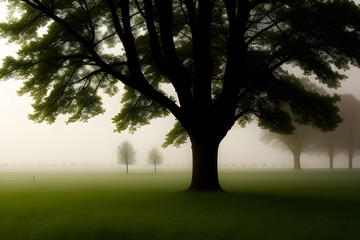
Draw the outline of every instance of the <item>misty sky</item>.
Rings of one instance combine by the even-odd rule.
[[[137,151],[137,168],[147,166],[146,157],[152,147],[158,147],[164,157],[163,167],[191,167],[191,147],[189,143],[185,144],[179,149],[170,146],[165,149],[160,147],[165,138],[165,134],[171,129],[175,118],[170,117],[153,121],[151,125],[145,126],[133,134],[124,133],[120,134],[112,132],[115,127],[110,119],[119,112],[121,91],[112,98],[104,96],[104,105],[107,113],[92,119],[87,123],[74,123],[65,125],[66,117],[60,117],[52,126],[45,123],[36,124],[27,119],[27,114],[32,112],[31,104],[33,100],[28,96],[19,97],[16,92],[22,85],[21,81],[10,80],[6,82],[0,80],[0,167],[24,167],[81,166],[100,166],[109,167],[116,166],[116,148],[122,141],[127,140],[132,143]],[[236,126],[231,130],[223,141],[220,147],[219,166],[224,167],[292,167],[292,154],[285,152],[280,152],[269,145],[265,145],[260,141],[261,131],[254,123],[244,128]],[[360,100],[360,70],[352,69],[346,73],[350,77],[342,83],[342,88],[337,90],[338,93],[352,93]],[[302,167],[328,167],[328,162],[325,156],[311,156],[304,154],[302,160]],[[0,58],[10,54],[16,54],[16,46],[5,45],[6,40],[0,40]],[[336,156],[334,167],[347,167],[347,162],[345,156]],[[0,21],[4,20],[4,5],[0,3]],[[360,167],[360,159],[356,156],[353,167]]]

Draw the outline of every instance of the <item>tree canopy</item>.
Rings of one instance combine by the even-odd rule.
[[[190,189],[205,190],[220,189],[217,178],[217,151],[219,144],[236,121],[243,125],[256,118],[260,126],[280,133],[291,133],[294,129],[294,122],[313,126],[323,130],[333,129],[340,122],[335,105],[336,97],[324,96],[304,90],[297,77],[286,71],[286,66],[292,65],[300,68],[305,75],[315,75],[318,81],[336,89],[345,76],[337,70],[347,70],[350,64],[356,67],[360,66],[360,8],[351,0],[175,0],[171,1],[145,0],[9,0],[9,20],[0,24],[0,33],[10,41],[22,45],[17,57],[7,57],[0,71],[1,79],[16,77],[26,80],[19,94],[30,94],[35,100],[30,118],[37,122],[53,122],[59,114],[70,114],[68,122],[83,121],[104,112],[99,94],[100,90],[110,95],[117,93],[120,81],[125,85],[119,114],[112,119],[118,132],[128,129],[133,131],[155,118],[173,114],[178,121],[168,135],[164,145],[181,144],[189,136],[193,146],[193,179]],[[283,106],[284,102],[291,107],[292,118]],[[170,86],[175,94],[164,90]]]

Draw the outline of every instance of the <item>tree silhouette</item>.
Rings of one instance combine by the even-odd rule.
[[[343,118],[343,122],[339,126],[336,131],[338,131],[340,136],[341,141],[338,141],[338,146],[340,151],[345,153],[348,157],[349,164],[348,167],[353,169],[353,159],[355,155],[359,153],[360,149],[360,128],[359,124],[360,120],[360,101],[356,97],[351,94],[341,94],[341,100],[338,104],[340,111],[340,116]]]
[[[360,152],[360,127],[358,124],[360,120],[360,101],[351,94],[343,94],[339,96],[341,100],[336,105],[340,108],[339,115],[343,120],[336,129],[327,132],[323,132],[307,126],[297,126],[293,134],[289,135],[283,135],[267,132],[265,132],[261,140],[267,143],[273,142],[273,146],[282,150],[287,150],[291,151],[294,157],[294,169],[301,169],[300,158],[301,152],[327,154],[329,158],[330,169],[334,169],[334,158],[338,153],[344,153],[348,156],[349,168],[353,168],[353,157]],[[323,89],[319,88],[315,88],[311,83],[313,89],[323,94],[325,93]]]
[[[103,112],[100,90],[111,95],[117,93],[120,82],[125,84],[120,113],[113,120],[119,133],[127,128],[132,132],[152,119],[173,114],[178,121],[167,136],[164,146],[181,144],[189,136],[193,152],[193,173],[189,190],[222,190],[218,180],[217,161],[219,144],[236,121],[243,125],[254,119],[258,119],[259,125],[276,132],[289,133],[294,130],[292,119],[282,108],[284,101],[290,106],[296,123],[317,126],[321,130],[333,129],[341,119],[336,117],[337,109],[334,105],[336,98],[307,92],[295,77],[283,69],[290,64],[299,67],[306,74],[314,74],[320,82],[336,88],[344,77],[337,69],[347,69],[349,64],[359,67],[360,53],[360,9],[353,1],[299,0],[233,0],[176,0],[172,1],[150,0],[9,0],[10,16],[8,22],[0,24],[1,36],[21,45],[17,57],[7,57],[0,72],[2,78],[18,77],[26,80],[19,94],[29,93],[35,100],[30,118],[37,122],[54,122],[58,114],[69,114],[69,122],[84,121]],[[164,92],[168,84],[172,87],[174,94]]]
[[[339,114],[343,121],[335,130],[324,133],[318,131],[313,133],[311,137],[313,143],[311,151],[319,153],[325,153],[328,155],[331,169],[334,167],[334,156],[340,153],[344,153],[348,156],[349,165],[348,163],[349,168],[353,168],[353,159],[355,155],[359,153],[360,149],[360,128],[359,124],[360,118],[360,101],[356,97],[351,94],[342,94],[340,96],[341,100],[336,105],[340,108]]]
[[[327,132],[323,132],[317,131],[312,133],[311,140],[314,143],[311,147],[310,152],[319,153],[323,154],[324,152],[329,158],[329,168],[332,169],[334,168],[334,159],[337,154],[341,152],[339,146],[339,145],[342,140],[342,135],[340,130],[339,132],[339,128],[338,126],[335,130]]]
[[[301,169],[301,154],[304,152],[322,152],[325,148],[322,144],[326,142],[322,142],[324,134],[320,131],[312,127],[304,125],[295,124],[295,129],[292,134],[281,134],[265,131],[261,139],[266,144],[272,142],[274,147],[281,150],[286,151],[290,151],[293,155],[294,169]],[[324,89],[311,82],[308,78],[301,78],[300,81],[303,86],[307,91],[314,92],[324,96],[328,94]],[[290,108],[288,106],[288,110],[293,118],[295,117],[292,113]],[[318,147],[320,145],[323,147]]]
[[[261,139],[261,140],[267,144],[272,142],[274,147],[281,150],[286,151],[290,151],[293,155],[294,169],[301,169],[301,153],[305,152],[311,148],[312,144],[311,139],[312,141],[311,132],[317,131],[311,127],[302,125],[298,125],[292,134],[286,135],[276,134],[278,133],[265,132]]]
[[[121,164],[125,164],[126,168],[126,172],[128,173],[128,166],[136,163],[135,158],[136,152],[132,145],[127,141],[124,141],[119,147],[118,145],[117,155],[117,159],[120,165]]]
[[[157,171],[157,165],[163,164],[162,163],[163,158],[161,154],[158,150],[158,149],[154,147],[155,148],[152,148],[150,152],[148,154],[148,160],[149,164],[153,164],[155,169],[155,174]]]

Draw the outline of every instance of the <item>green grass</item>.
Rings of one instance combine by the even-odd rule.
[[[220,174],[222,186],[228,192],[222,193],[192,193],[184,192],[190,180],[190,172],[146,173],[132,173],[127,175],[113,170],[77,170],[41,171],[37,170],[33,172],[27,171],[0,171],[0,240],[27,240],[106,239],[229,239],[255,240],[270,239],[322,239],[333,240],[360,239],[360,170],[305,170],[301,171],[285,170],[250,170],[224,171]],[[35,183],[31,178],[36,175]]]

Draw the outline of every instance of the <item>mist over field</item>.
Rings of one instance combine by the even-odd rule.
[[[20,88],[21,82],[0,82],[0,112],[2,116],[7,116],[0,119],[1,127],[0,143],[1,147],[0,156],[0,167],[18,167],[119,167],[116,158],[117,147],[126,139],[133,144],[137,152],[136,157],[138,162],[132,167],[137,168],[151,168],[146,159],[148,153],[152,147],[157,147],[164,156],[163,165],[159,168],[191,168],[191,144],[188,142],[179,148],[171,146],[164,149],[161,146],[165,139],[165,136],[175,122],[172,117],[152,121],[150,125],[144,126],[133,134],[125,132],[121,134],[113,133],[114,126],[110,119],[119,111],[120,93],[112,98],[104,96],[104,105],[107,110],[105,114],[91,119],[86,123],[77,123],[65,124],[66,117],[61,117],[52,125],[44,124],[36,124],[27,119],[27,114],[32,112],[31,105],[32,100],[25,96],[17,96],[16,91]],[[223,168],[292,168],[292,155],[288,152],[281,152],[269,145],[264,144],[261,140],[263,132],[256,124],[252,123],[243,128],[235,126],[230,130],[220,146],[219,155],[219,166]],[[302,160],[304,168],[328,168],[328,160],[325,154],[310,154],[304,153]],[[357,75],[354,69],[348,80],[343,83],[344,87],[337,92],[353,92],[356,96],[360,96]],[[335,161],[335,167],[346,168],[347,164],[346,155],[340,154]],[[355,155],[354,162],[354,167],[360,167],[359,157]]]
[[[179,148],[170,146],[165,149],[161,147],[167,133],[175,122],[171,116],[164,119],[153,120],[150,125],[144,126],[131,135],[126,131],[120,134],[113,132],[114,128],[111,118],[118,113],[121,92],[112,98],[104,95],[104,105],[107,110],[105,114],[91,119],[86,123],[75,123],[65,124],[67,117],[61,117],[54,123],[50,125],[45,123],[37,124],[27,119],[27,115],[32,112],[31,105],[32,101],[30,97],[17,95],[17,91],[22,84],[18,81],[0,82],[0,112],[2,116],[7,116],[0,119],[1,127],[0,143],[1,147],[0,156],[0,166],[6,168],[41,167],[86,167],[125,168],[117,163],[116,156],[117,147],[126,139],[133,144],[137,152],[136,156],[137,162],[133,168],[153,168],[147,162],[147,155],[152,147],[157,147],[164,156],[163,165],[159,168],[191,168],[191,144],[188,142]],[[264,131],[258,127],[254,122],[243,128],[237,125],[230,130],[220,146],[219,153],[219,167],[224,168],[292,168],[292,156],[290,152],[282,152],[272,146],[260,141]],[[354,69],[348,72],[350,78],[343,82],[343,87],[335,92],[342,93],[352,93],[360,100],[360,83],[358,79],[360,71]],[[304,168],[328,168],[328,157],[323,154],[311,154],[303,153],[302,160]],[[347,157],[343,154],[339,154],[334,162],[336,168],[347,168]],[[360,157],[354,156],[354,167],[360,167]]]
[[[21,80],[15,81],[11,80],[6,82],[0,81],[0,146],[0,168],[37,167],[119,167],[116,158],[116,150],[123,140],[128,140],[133,144],[137,152],[137,163],[133,168],[152,168],[147,163],[147,153],[154,147],[158,147],[164,157],[163,168],[191,168],[191,146],[189,142],[178,148],[170,146],[165,149],[160,147],[165,140],[165,136],[170,130],[175,122],[173,117],[151,121],[150,125],[144,126],[131,135],[126,130],[120,134],[113,132],[115,127],[111,119],[120,111],[120,98],[123,92],[122,90],[112,98],[102,93],[106,113],[91,119],[86,123],[73,123],[66,125],[67,116],[61,116],[51,126],[44,123],[36,124],[27,119],[29,113],[33,112],[31,105],[34,101],[28,96],[18,96],[17,92],[22,85]],[[243,128],[235,125],[222,142],[219,151],[219,167],[224,168],[292,168],[292,155],[288,152],[280,152],[269,145],[265,145],[260,139],[264,132],[252,123]],[[360,100],[360,70],[352,68],[344,72],[349,78],[341,82],[341,88],[328,90],[339,94],[350,93]],[[322,154],[311,154],[303,153],[302,160],[304,168],[328,168],[328,158]],[[1,47],[0,60],[9,55],[15,56],[20,47],[13,44],[6,44],[6,40],[1,38],[0,43]],[[339,154],[334,162],[336,168],[347,168],[346,156]],[[6,21],[6,2],[2,2],[0,6],[0,21]],[[299,69],[288,66],[288,70],[297,74],[301,74]],[[360,167],[360,159],[355,155],[354,162],[354,167]],[[313,75],[310,80],[315,81]],[[317,82],[319,86],[325,87]]]

